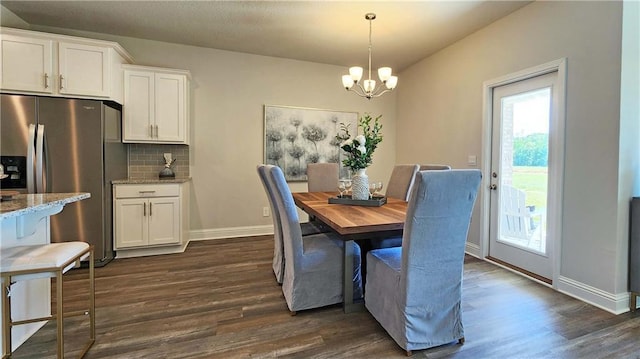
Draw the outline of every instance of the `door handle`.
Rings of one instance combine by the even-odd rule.
[[[46,193],[45,182],[45,174],[46,170],[45,155],[45,125],[37,125],[36,134],[36,151],[35,158],[36,156],[35,177],[36,182],[35,185],[35,189],[36,193]]]
[[[30,123],[28,133],[29,133],[28,137],[27,158],[27,167],[26,171],[27,183],[27,193],[35,193],[35,164],[35,147],[36,129],[36,125]]]
[[[497,185],[495,184],[491,184],[489,187],[490,190],[497,190]]]

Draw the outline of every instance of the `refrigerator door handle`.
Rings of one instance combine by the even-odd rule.
[[[27,161],[26,175],[27,181],[27,193],[35,193],[35,187],[34,170],[35,162],[34,164],[35,156],[35,143],[36,129],[36,125],[30,123],[28,131]]]
[[[36,144],[36,193],[45,193],[45,184],[44,177],[46,169],[45,168],[46,165],[45,160],[45,151],[44,147],[45,131],[44,125],[38,125],[37,131]]]

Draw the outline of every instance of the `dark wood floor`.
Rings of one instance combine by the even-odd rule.
[[[337,306],[302,312],[293,317],[289,315],[284,299],[271,271],[272,237],[264,236],[191,243],[183,254],[117,260],[96,271],[97,340],[85,358],[402,358],[406,355],[367,312],[346,314]],[[416,352],[414,358],[640,358],[640,311],[616,316],[576,300],[481,260],[467,257],[465,262],[463,304],[466,344],[453,344]],[[15,358],[53,358],[55,335],[53,322],[48,324],[16,351]],[[65,306],[75,310],[86,294],[86,269],[71,271],[65,286]],[[79,317],[67,319],[67,358],[76,353],[87,327],[87,319]]]

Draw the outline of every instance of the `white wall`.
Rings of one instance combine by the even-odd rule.
[[[192,73],[191,142],[191,175],[193,179],[190,205],[192,238],[196,239],[260,233],[271,230],[271,218],[262,218],[262,207],[268,207],[268,201],[256,174],[256,165],[263,162],[263,104],[293,106],[346,111],[369,112],[374,115],[382,114],[384,139],[374,155],[374,163],[368,172],[370,178],[388,179],[395,160],[395,92],[370,101],[345,91],[341,83],[341,75],[349,71],[342,67],[175,44],[124,37],[74,31],[66,29],[36,28],[38,30],[117,41],[132,55],[137,64],[186,69]],[[291,184],[294,191],[306,191],[306,182]]]
[[[624,239],[619,226],[619,170],[621,35],[622,2],[534,2],[458,42],[402,72],[403,86],[398,88],[397,139],[421,137],[418,141],[397,141],[398,162],[443,162],[459,168],[465,168],[468,154],[481,156],[482,104],[482,82],[564,57],[568,59],[565,167],[562,250],[560,275],[585,285],[588,291],[594,289],[605,303],[617,305],[626,292],[626,271],[617,263],[628,251],[620,245]],[[470,231],[471,246],[480,244],[479,221],[473,221]],[[479,218],[477,208],[473,218]]]

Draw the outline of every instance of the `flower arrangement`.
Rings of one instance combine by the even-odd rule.
[[[378,121],[382,116],[380,115],[374,119],[367,113],[359,121],[359,126],[362,130],[362,134],[358,135],[354,138],[351,138],[348,125],[341,123],[341,132],[336,135],[336,139],[340,144],[340,148],[346,153],[346,157],[342,162],[344,166],[350,168],[352,172],[366,168],[372,164],[372,156],[379,143],[383,140],[381,132],[382,126]]]

